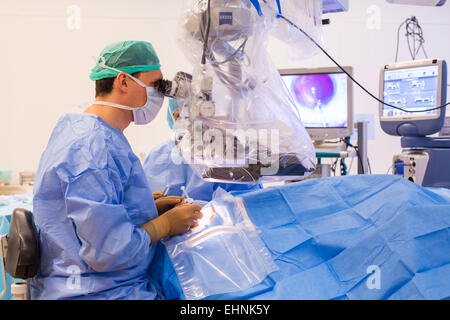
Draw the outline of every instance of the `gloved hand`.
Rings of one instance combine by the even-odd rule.
[[[153,244],[163,238],[163,237],[181,234],[186,232],[197,225],[197,221],[203,217],[203,215],[200,211],[202,207],[199,205],[183,204],[173,208],[156,218],[141,226],[147,231],[151,239],[151,243]]]
[[[167,211],[174,208],[175,206],[180,205],[185,203],[185,199],[183,197],[173,196],[161,196],[161,197],[155,200],[156,208],[157,206],[158,214],[160,215],[164,214]]]
[[[153,192],[153,197],[155,201],[160,198],[164,196],[163,192],[158,190],[158,191]]]

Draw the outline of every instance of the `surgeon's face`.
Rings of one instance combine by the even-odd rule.
[[[128,78],[127,81],[128,88],[129,106],[136,107],[142,107],[147,101],[147,96],[146,89],[130,78]],[[155,86],[156,82],[162,79],[163,77],[161,70],[156,70],[152,71],[141,72],[137,78],[141,81],[148,86]]]

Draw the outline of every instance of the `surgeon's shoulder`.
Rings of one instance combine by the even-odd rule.
[[[96,116],[85,114],[69,114],[62,117],[56,126],[55,131],[52,137],[53,143],[53,148],[61,150],[61,156],[71,163],[80,165],[84,167],[102,168],[106,167],[108,159],[115,150],[121,150],[128,154],[130,147],[122,133],[115,129],[106,125]]]

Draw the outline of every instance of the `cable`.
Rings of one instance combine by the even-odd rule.
[[[208,49],[208,45],[210,29],[211,25],[211,0],[208,0],[208,9],[207,7],[208,15],[208,22],[205,39],[204,38],[204,43],[202,59],[202,65],[205,65],[206,63],[206,53]]]
[[[399,44],[400,36],[400,32],[401,28],[405,23],[406,25],[406,21],[405,21],[398,27],[397,34],[397,45],[395,61],[396,63],[398,60]]]
[[[360,149],[356,146],[352,145],[349,141],[349,137],[345,138],[341,138],[341,141],[345,143],[346,145],[351,147],[356,151],[358,160],[359,160],[359,164],[360,164],[363,171],[363,174],[365,174],[364,166],[359,150]]]
[[[349,166],[348,171],[350,174],[353,165],[354,159],[354,157],[351,157],[351,161]]]
[[[382,104],[401,111],[405,112],[416,113],[420,113],[432,111],[439,109],[444,108],[448,105],[450,105],[450,102],[438,107],[422,110],[420,111],[406,110],[390,104],[384,102],[370,92],[356,80],[332,57],[328,54],[326,50],[321,47],[311,36],[293,22],[280,13],[278,14],[279,18],[283,20],[298,30],[314,43],[333,63],[340,69],[357,85],[365,92],[370,96],[377,101]],[[267,4],[267,0],[262,1]]]
[[[382,104],[405,112],[416,113],[420,113],[432,111],[439,109],[444,108],[448,105],[450,105],[450,102],[438,107],[423,110],[419,111],[406,110],[389,104],[382,101],[370,92],[351,76],[345,69],[326,52],[317,42],[304,31],[294,23],[287,18],[282,15],[281,14],[280,18],[286,21],[305,35],[337,66],[356,84],[364,91],[370,96],[377,101]]]
[[[210,60],[215,64],[219,65],[224,64],[230,61],[232,60],[230,59],[238,59],[237,55],[238,55],[239,52],[242,56],[244,53],[246,44],[248,40],[248,37],[246,37],[242,44],[231,54],[226,58],[222,61],[217,61],[212,51],[214,50],[211,50],[210,56]],[[214,47],[214,42],[212,46]]]
[[[333,172],[334,176],[336,176],[337,162],[338,164],[339,159],[336,159],[333,164],[331,168],[331,169]]]
[[[394,164],[392,164],[387,171],[386,174],[387,175],[389,174],[389,170],[390,172],[392,168],[393,170]]]
[[[256,185],[257,182],[251,173],[243,167],[239,168],[243,170],[249,175],[249,176],[253,181]]]
[[[341,176],[343,176],[347,175],[350,171],[349,171],[344,158],[342,158],[340,162],[341,168]],[[346,144],[345,152],[346,151],[348,151],[348,144]],[[350,140],[350,137],[345,138],[348,140]],[[353,161],[353,156],[352,159]]]
[[[372,174],[372,171],[369,158],[367,158],[367,161],[369,169],[369,174]]]
[[[415,60],[415,30],[412,31],[412,32],[408,29],[410,28],[409,21],[406,26],[407,31],[406,36],[408,47],[410,54],[412,59]],[[414,50],[411,50],[411,45],[409,40],[409,36],[413,35],[413,40]]]
[[[406,32],[407,30],[406,36],[409,48],[411,54],[411,46],[409,41],[411,36],[413,38],[413,42],[414,48],[413,52],[411,56],[414,61],[416,57],[421,48],[422,48],[426,58],[428,59],[428,56],[424,48],[423,44],[425,41],[422,28],[419,23],[416,17],[412,16],[411,18],[405,20],[406,24]],[[417,49],[416,51],[415,49],[416,39],[416,35],[418,38],[419,45]]]
[[[412,17],[405,20],[399,27],[397,34],[397,42],[396,63],[398,57],[399,39],[399,35],[401,27],[406,24],[406,34],[405,34],[409,50],[412,60],[416,60],[415,59],[421,48],[425,56],[428,60],[428,56],[425,49],[424,44],[425,40],[423,35],[423,31],[416,17],[412,15]],[[412,37],[413,47],[412,49],[411,46],[410,40]],[[420,45],[415,49],[416,42]],[[417,41],[415,40],[417,36]]]

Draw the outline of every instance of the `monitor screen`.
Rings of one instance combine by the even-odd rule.
[[[385,117],[400,117],[405,116],[416,117],[420,117],[437,114],[438,110],[416,113],[418,112],[406,112],[409,111],[417,111],[429,109],[437,107],[439,103],[438,98],[438,89],[439,66],[424,66],[418,67],[389,70],[384,71],[384,90],[383,94],[384,102],[403,109],[404,111],[383,105],[382,114]]]
[[[303,124],[307,129],[318,128],[347,128],[348,124],[348,76],[344,73],[319,73],[315,74],[282,74],[282,78],[290,92],[299,111]]]

